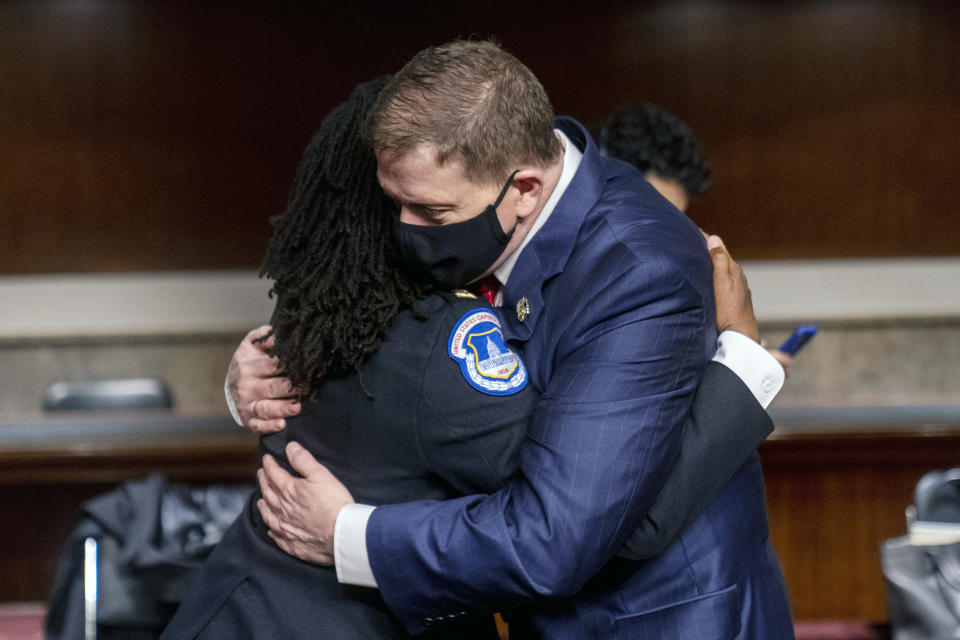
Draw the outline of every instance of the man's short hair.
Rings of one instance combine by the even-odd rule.
[[[468,179],[479,184],[498,184],[521,165],[547,167],[558,159],[561,147],[553,129],[553,109],[543,86],[526,66],[493,42],[456,40],[420,51],[394,76],[382,91],[367,120],[367,135],[376,153],[386,150],[402,155],[425,142],[435,147],[439,164],[452,160],[460,162]]]
[[[602,150],[610,157],[621,159],[631,164],[645,174],[651,171],[664,178],[677,179],[691,197],[704,195],[710,185],[711,171],[699,141],[686,123],[659,106],[647,102],[637,106],[626,107],[613,114],[601,130],[598,142]]]

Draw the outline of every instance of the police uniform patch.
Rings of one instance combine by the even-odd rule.
[[[483,393],[494,395],[511,395],[517,393],[526,386],[528,379],[527,371],[520,357],[506,345],[497,316],[492,311],[485,309],[475,309],[462,316],[458,321],[451,332],[448,343],[448,355],[459,364],[462,373],[469,384]]]

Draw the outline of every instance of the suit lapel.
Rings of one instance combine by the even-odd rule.
[[[557,117],[554,125],[563,131],[584,153],[579,167],[548,220],[523,250],[503,290],[503,304],[500,313],[505,339],[513,341],[526,342],[530,337],[545,308],[543,293],[544,283],[562,271],[573,250],[580,229],[587,214],[599,200],[604,184],[603,158],[583,127],[571,118]]]

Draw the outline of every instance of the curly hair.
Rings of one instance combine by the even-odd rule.
[[[708,189],[711,179],[711,170],[700,143],[686,123],[657,105],[643,102],[640,106],[629,106],[618,111],[609,118],[599,133],[599,145],[608,156],[628,162],[644,173],[651,171],[663,177],[677,179],[690,196],[703,196]]]
[[[416,302],[430,291],[428,286],[409,279],[396,266],[390,231],[393,206],[377,184],[375,156],[362,137],[362,124],[388,76],[357,85],[348,99],[328,114],[303,154],[285,212],[270,219],[275,228],[259,275],[274,279],[271,296],[278,298],[272,324],[276,341],[270,353],[278,358],[282,371],[295,385],[310,392],[323,378],[356,372],[364,360],[378,348],[391,321],[402,308],[416,309]]]

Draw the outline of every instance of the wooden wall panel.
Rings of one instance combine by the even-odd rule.
[[[956,466],[960,449],[960,432],[955,428],[939,432],[834,434],[787,437],[768,441],[760,449],[766,483],[771,537],[786,579],[793,615],[796,620],[849,619],[879,622],[887,620],[884,585],[880,560],[880,545],[884,540],[906,534],[905,508],[912,503],[915,484],[929,470]]]
[[[417,49],[458,36],[496,35],[540,76],[560,111],[594,125],[622,103],[647,99],[663,104],[694,125],[715,165],[714,191],[691,211],[701,225],[724,235],[741,258],[927,255],[960,254],[960,216],[955,215],[960,145],[960,7],[947,2],[771,3],[533,3],[403,3],[385,9],[361,2],[330,9],[326,3],[153,3],[143,0],[3,1],[0,9],[0,274],[51,272],[251,267],[258,264],[269,233],[268,217],[282,209],[299,155],[321,117],[358,81],[395,69]]]
[[[256,439],[244,434],[226,436],[214,434],[206,438],[174,438],[168,443],[156,438],[129,438],[119,444],[105,444],[92,439],[83,446],[52,441],[39,449],[25,451],[19,447],[10,449],[0,448],[0,519],[9,526],[0,527],[0,565],[4,570],[0,585],[0,601],[45,601],[52,586],[60,553],[67,537],[74,526],[79,507],[84,501],[111,490],[124,482],[141,480],[151,473],[163,473],[169,480],[202,486],[215,483],[253,485],[257,463]]]
[[[883,540],[905,534],[904,508],[910,503],[916,482],[929,469],[955,467],[960,446],[960,423],[919,427],[905,424],[903,430],[843,432],[779,433],[761,446],[772,540],[783,568],[795,620],[841,619],[886,622],[884,586],[880,566],[879,546]],[[233,426],[229,419],[207,420],[144,418],[125,425],[114,420],[108,435],[84,438],[82,424],[69,432],[61,428],[46,442],[17,443],[13,437],[0,444],[0,519],[17,525],[0,528],[0,562],[6,577],[0,581],[0,601],[45,599],[53,578],[57,557],[80,503],[127,480],[138,480],[153,472],[164,472],[171,480],[192,483],[252,483],[256,466],[256,440]]]

